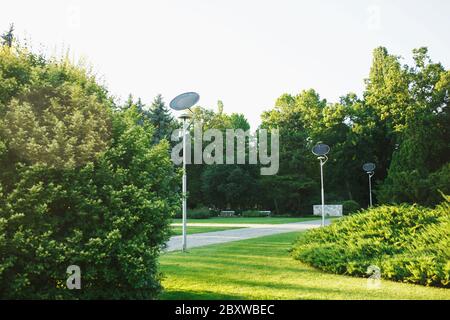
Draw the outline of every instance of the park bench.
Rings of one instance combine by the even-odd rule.
[[[235,211],[221,211],[220,214],[221,217],[230,217],[235,215]]]

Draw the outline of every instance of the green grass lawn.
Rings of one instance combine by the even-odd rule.
[[[301,263],[288,256],[288,250],[299,233],[295,232],[191,249],[188,253],[174,252],[163,254],[160,259],[161,269],[165,276],[163,283],[165,290],[160,298],[165,299],[450,299],[450,290],[406,284],[382,280],[380,289],[368,289],[367,284],[367,279],[350,277],[325,273]]]
[[[220,231],[236,229],[240,229],[242,228],[232,227],[214,227],[204,226],[206,227],[200,226],[189,226],[187,229],[187,234],[192,234],[209,232]],[[182,235],[182,227],[180,226],[176,226],[172,227],[172,235]]]
[[[238,223],[247,224],[279,224],[297,222],[301,222],[315,220],[320,219],[320,217],[309,216],[307,217],[215,217],[207,219],[188,219],[188,223],[214,223],[227,224],[225,223],[234,224],[240,224]],[[172,223],[182,223],[182,219],[173,219]]]

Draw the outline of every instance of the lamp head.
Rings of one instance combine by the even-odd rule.
[[[178,118],[184,121],[191,119],[193,117],[188,113],[182,113]]]

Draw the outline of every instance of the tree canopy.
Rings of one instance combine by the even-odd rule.
[[[347,93],[336,102],[329,102],[313,89],[304,90],[297,94],[282,94],[276,101],[274,107],[261,115],[262,123],[260,128],[280,130],[280,168],[277,175],[261,177],[257,171],[258,165],[188,165],[189,203],[191,207],[203,205],[220,209],[267,209],[279,214],[305,214],[311,212],[313,204],[320,203],[320,177],[318,160],[310,151],[315,144],[321,142],[328,144],[332,148],[325,169],[326,203],[342,203],[353,200],[363,207],[368,205],[368,179],[362,168],[363,163],[370,162],[376,163],[376,172],[373,178],[375,203],[416,203],[432,206],[442,201],[441,192],[449,194],[449,140],[449,71],[429,57],[427,47],[412,50],[413,66],[402,64],[402,58],[392,54],[384,47],[374,49],[372,63],[363,94]],[[228,128],[240,128],[249,130],[248,122],[242,114],[226,114],[224,104],[219,101],[216,111],[199,107],[193,109],[193,120],[202,123],[204,129],[215,128],[224,132]]]

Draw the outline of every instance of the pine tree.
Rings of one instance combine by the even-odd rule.
[[[150,121],[155,129],[154,138],[154,142],[157,143],[162,139],[166,139],[170,141],[170,136],[172,131],[175,127],[175,122],[164,102],[162,97],[159,93],[153,101],[149,111],[147,112],[147,116]]]
[[[132,94],[130,93],[123,107],[123,109],[128,109],[132,107],[134,105],[136,105],[134,103]]]
[[[8,31],[1,35],[1,41],[2,45],[10,47],[12,46],[14,38],[14,24],[11,24]]]
[[[141,98],[138,98],[137,103],[136,101],[136,106],[139,113],[144,114],[145,112],[145,104],[142,103]]]

